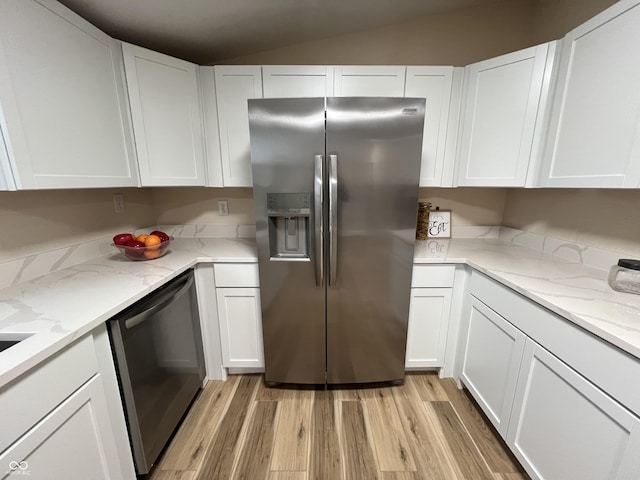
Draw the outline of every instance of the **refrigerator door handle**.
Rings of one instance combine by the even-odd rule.
[[[329,155],[330,162],[329,163],[329,229],[330,238],[329,243],[329,286],[336,286],[337,267],[338,219],[337,208],[338,210],[338,192],[337,169],[337,154]]]
[[[323,155],[314,155],[314,220],[315,264],[316,286],[324,286],[324,251],[323,212]]]

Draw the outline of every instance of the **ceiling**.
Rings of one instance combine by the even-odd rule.
[[[65,5],[115,38],[142,46],[200,64],[212,64],[218,61],[308,41],[350,33],[409,20],[417,17],[441,13],[483,4],[496,3],[496,0],[181,0],[59,0]]]

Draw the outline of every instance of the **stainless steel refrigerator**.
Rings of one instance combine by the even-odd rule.
[[[399,381],[403,380],[417,207],[425,100],[412,98],[329,97],[324,98],[272,99],[249,100],[249,117],[265,360],[265,379],[266,383],[335,384]]]

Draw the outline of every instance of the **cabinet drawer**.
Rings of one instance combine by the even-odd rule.
[[[221,263],[214,265],[215,279],[216,287],[259,287],[258,263]]]
[[[0,451],[4,450],[99,371],[93,343],[93,337],[89,335],[58,353],[52,358],[4,387],[0,391],[0,410],[3,418],[0,433]]]
[[[412,283],[411,288],[428,288],[453,287],[454,281],[455,265],[413,265]]]

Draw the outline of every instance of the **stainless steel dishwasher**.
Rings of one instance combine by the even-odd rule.
[[[137,472],[142,475],[148,473],[202,385],[205,374],[203,350],[193,271],[189,270],[142,299],[116,316],[109,320],[108,324]]]

